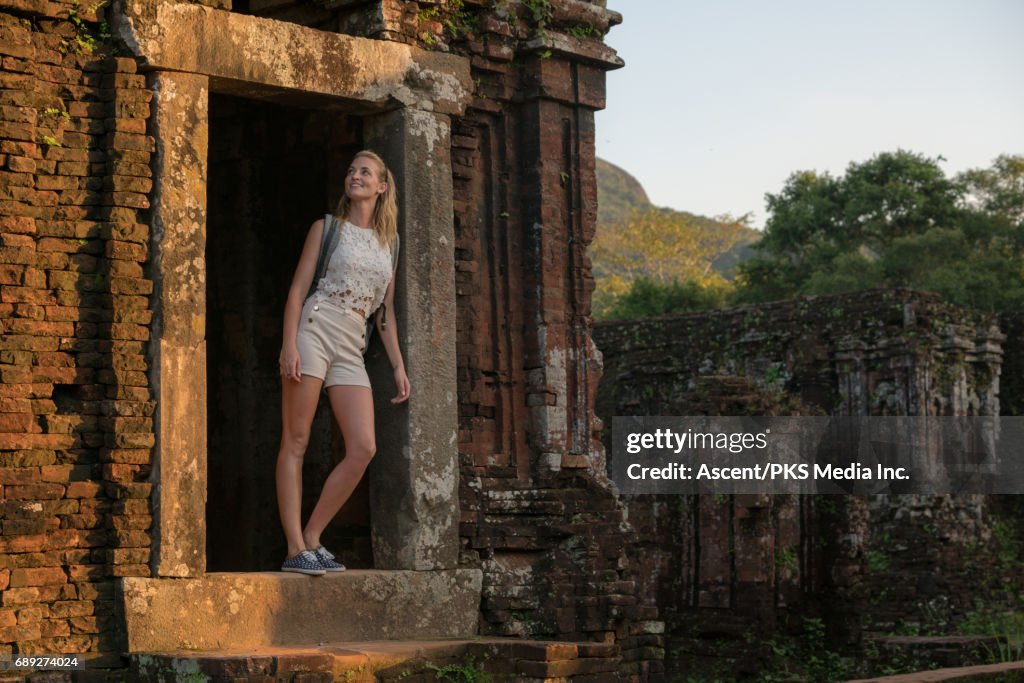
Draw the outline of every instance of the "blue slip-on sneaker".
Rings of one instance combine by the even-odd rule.
[[[321,544],[313,553],[319,561],[322,568],[327,571],[337,572],[346,570],[346,567],[342,563],[335,561],[335,556],[327,550]]]
[[[293,557],[284,561],[281,568],[281,571],[302,573],[312,575],[324,575],[326,571],[319,560],[318,556],[310,550],[304,550]]]

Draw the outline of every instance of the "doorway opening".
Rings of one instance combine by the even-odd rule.
[[[275,468],[281,433],[281,379],[278,368],[284,307],[290,283],[310,224],[332,211],[341,193],[345,169],[353,154],[362,148],[362,118],[333,109],[303,107],[212,92],[209,97],[209,144],[207,194],[206,288],[207,392],[207,571],[276,571],[287,550],[276,501]],[[364,478],[323,536],[323,543],[353,568],[373,567],[370,527],[369,477]],[[303,520],[307,520],[329,471],[344,457],[343,442],[324,391],[315,417],[303,469]]]

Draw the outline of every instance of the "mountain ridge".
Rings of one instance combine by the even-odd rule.
[[[614,230],[617,225],[626,222],[635,211],[655,210],[670,215],[685,216],[700,226],[716,230],[726,230],[724,222],[702,215],[654,205],[640,182],[626,170],[604,159],[596,158],[598,205],[597,230]],[[714,258],[711,268],[729,279],[737,265],[752,255],[751,245],[762,237],[759,230],[748,228],[740,242]]]

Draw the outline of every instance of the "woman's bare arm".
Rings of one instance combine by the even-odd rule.
[[[375,322],[392,366],[397,393],[395,397],[390,400],[394,403],[399,403],[407,400],[410,394],[410,388],[398,339],[397,328],[397,319],[394,309],[394,289],[396,280],[397,264],[385,294],[383,305],[377,312]],[[387,325],[383,324],[386,319]]]
[[[314,278],[324,226],[324,219],[317,219],[309,229],[295,273],[288,293],[284,312],[282,350],[281,356],[282,374],[300,380],[300,367],[291,367],[298,364],[298,359],[296,339],[300,313],[306,296]]]

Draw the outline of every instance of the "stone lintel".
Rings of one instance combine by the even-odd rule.
[[[551,55],[565,60],[590,64],[606,70],[614,70],[622,67],[626,64],[617,54],[615,50],[599,40],[579,38],[549,30],[545,35],[537,36],[523,43],[520,49],[524,52],[544,53],[549,51]]]
[[[560,24],[572,24],[586,26],[605,34],[611,27],[622,23],[622,14],[602,6],[585,0],[551,0],[551,21]]]
[[[279,572],[211,573],[197,579],[156,579],[132,577],[121,579],[118,596],[124,609],[128,652],[152,652],[187,649],[196,650],[306,644],[343,640],[393,640],[419,638],[465,638],[477,635],[482,573],[479,569],[466,568],[428,572],[406,571],[351,570],[319,577]]]
[[[447,116],[413,109],[404,109],[364,119],[364,141],[384,157],[397,177],[402,245],[396,281],[395,304],[400,344],[412,392],[407,404],[391,404],[395,389],[390,363],[384,353],[367,361],[374,384],[375,413],[379,416],[406,411],[406,419],[389,421],[402,429],[377,429],[377,454],[369,466],[374,564],[377,569],[434,569],[458,566],[458,483],[455,316],[454,241],[450,148],[450,122]]]
[[[168,0],[118,0],[121,12],[114,11],[114,30],[151,69],[181,71],[208,75],[219,83],[235,83],[236,90],[252,84],[279,89],[285,94],[320,94],[361,105],[368,110],[410,107],[448,114],[461,114],[471,99],[472,87],[469,60],[461,56],[428,51],[400,43],[349,36],[290,23]]]
[[[205,269],[207,152],[208,148],[208,84],[206,76],[168,72],[150,74],[148,86],[154,91],[152,123],[156,146],[153,163],[150,272],[154,283],[152,336],[149,349],[152,357],[151,383],[156,394],[153,507],[154,515],[152,570],[155,576],[200,576],[205,570],[207,443],[205,314],[206,296]]]

